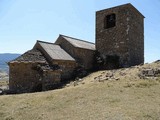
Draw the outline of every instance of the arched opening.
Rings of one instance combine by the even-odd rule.
[[[115,26],[116,24],[116,15],[114,14],[109,14],[111,15],[107,15],[104,20],[104,28],[107,29]]]

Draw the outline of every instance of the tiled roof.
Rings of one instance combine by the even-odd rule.
[[[75,61],[75,59],[71,56],[63,49],[58,45],[53,44],[53,43],[44,42],[42,41],[38,41],[38,42],[41,46],[48,54],[52,59],[57,60],[64,60]]]
[[[93,43],[82,40],[70,37],[62,35],[59,35],[62,37],[72,44],[74,46],[80,48],[92,50],[95,50],[95,44]]]
[[[39,50],[35,50],[33,49],[31,50],[30,50],[26,52],[17,58],[9,62],[9,63],[16,62],[42,62],[46,63],[47,62],[45,58]]]

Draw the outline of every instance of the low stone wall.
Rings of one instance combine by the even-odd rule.
[[[154,77],[160,77],[160,67],[159,69],[157,68],[155,69],[142,69],[140,74],[139,75],[140,78],[143,79]]]

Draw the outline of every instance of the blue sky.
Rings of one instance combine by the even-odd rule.
[[[115,6],[127,3],[131,3],[146,17],[145,20],[145,62],[151,62],[160,59],[160,16],[160,0],[0,0],[0,53],[23,53],[28,50],[32,49],[37,40],[44,40],[50,42],[54,42],[59,35],[62,34],[82,39],[92,42],[95,42],[95,11]]]

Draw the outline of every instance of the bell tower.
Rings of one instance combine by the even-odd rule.
[[[127,4],[126,4],[107,9],[101,10],[96,12],[96,50],[99,52],[103,59],[105,59],[107,63],[105,67],[111,66],[116,64],[120,67],[127,67],[144,63],[144,17],[134,6],[129,3]]]

